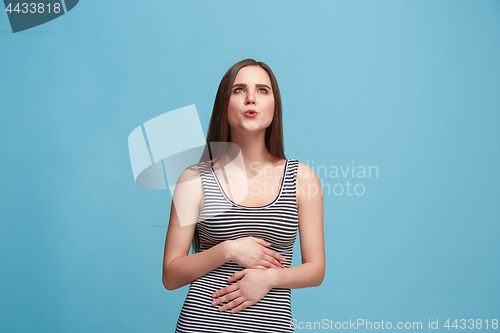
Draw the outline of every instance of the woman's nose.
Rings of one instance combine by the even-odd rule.
[[[253,94],[254,93],[249,93],[247,96],[245,103],[248,104],[255,104],[255,98]]]

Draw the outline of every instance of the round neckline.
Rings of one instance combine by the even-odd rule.
[[[284,184],[285,178],[286,173],[288,165],[288,159],[285,159],[285,163],[283,171],[279,190],[275,198],[269,203],[265,205],[261,206],[246,206],[238,204],[234,202],[228,197],[227,196],[220,183],[218,178],[213,169],[210,163],[211,162],[207,162],[209,168],[222,194],[227,201],[233,205],[244,208],[255,209],[260,208],[264,208],[270,206],[276,202],[279,198],[281,195]]]

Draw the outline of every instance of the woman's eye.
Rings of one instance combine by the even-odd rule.
[[[237,88],[233,91],[234,93],[243,92],[243,89],[241,88]],[[259,92],[268,93],[268,90],[266,88],[262,88],[258,90]]]

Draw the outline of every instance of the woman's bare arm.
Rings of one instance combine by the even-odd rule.
[[[179,220],[176,213],[174,204],[172,202],[171,215],[165,243],[165,248],[162,279],[164,287],[168,290],[173,290],[188,284],[230,260],[226,248],[227,243],[223,242],[216,245],[205,251],[188,255],[194,232],[195,224],[184,226],[179,226]]]
[[[300,249],[301,247],[302,264],[297,266],[283,269],[271,269],[271,281],[272,287],[279,288],[287,288],[291,289],[309,287],[316,287],[320,285],[324,278],[326,262],[325,257],[323,219],[323,195],[320,181],[313,169],[304,164],[299,163],[296,186],[297,190],[297,203],[299,219]]]
[[[164,287],[168,290],[173,290],[183,286],[191,282],[223,264],[229,260],[225,247],[226,243],[221,243],[203,252],[188,255],[191,245],[198,217],[202,206],[203,198],[203,193],[200,176],[196,169],[192,168],[184,171],[180,176],[176,186],[171,206],[170,217],[166,237],[163,264],[163,274],[162,279]]]

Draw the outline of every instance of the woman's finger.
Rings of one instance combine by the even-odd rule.
[[[217,310],[222,311],[224,311],[230,309],[231,309],[236,306],[238,306],[245,301],[244,297],[239,297],[221,307]]]
[[[246,270],[242,270],[242,271],[235,272],[231,277],[227,279],[228,282],[232,282],[237,280],[241,278],[246,274]]]
[[[212,301],[212,305],[215,305],[227,302],[235,299],[241,296],[241,291],[242,290],[238,289],[234,291],[218,298]]]
[[[283,256],[272,250],[266,248],[265,250],[264,248],[264,253],[274,258],[279,261],[286,261],[286,258]]]
[[[270,246],[271,244],[271,243],[264,241],[266,240],[260,239],[262,238],[253,237],[254,240],[261,245],[262,245],[266,247]]]
[[[264,259],[262,259],[259,263],[259,265],[264,267],[265,269],[270,268],[275,268],[275,266],[268,261]]]
[[[226,287],[218,290],[214,293],[213,292],[212,297],[216,298],[217,297],[224,295],[235,290],[239,288],[240,287],[236,285],[238,284],[233,284],[231,285]]]
[[[264,260],[265,260],[270,263],[271,263],[272,267],[276,267],[280,268],[285,267],[280,262],[271,256],[267,254],[264,253]]]
[[[256,268],[254,269],[266,269],[268,268],[262,265],[258,265],[254,267]]]
[[[235,313],[240,311],[244,309],[253,304],[251,301],[245,301],[243,302],[235,308],[231,310],[231,313]]]

